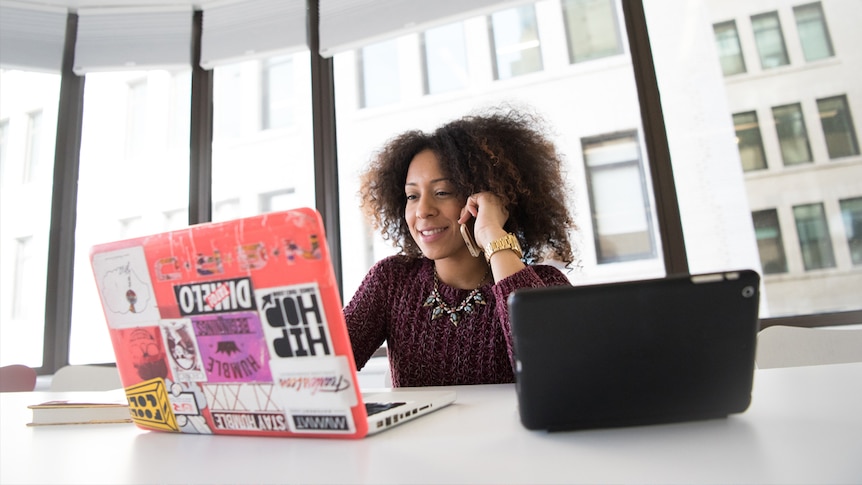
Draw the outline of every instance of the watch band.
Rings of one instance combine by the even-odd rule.
[[[507,250],[511,250],[515,252],[519,259],[523,259],[523,253],[519,243],[515,235],[511,233],[509,233],[504,236],[488,243],[484,248],[485,258],[490,263],[491,256],[498,251]]]

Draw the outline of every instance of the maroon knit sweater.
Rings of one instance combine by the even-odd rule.
[[[431,308],[422,305],[434,288],[434,262],[424,257],[391,256],[380,261],[372,267],[344,312],[357,366],[360,370],[382,343],[387,342],[393,386],[427,386],[505,383],[514,382],[512,359],[512,340],[507,304],[508,295],[517,288],[568,285],[569,281],[557,268],[545,265],[530,266],[495,284],[489,283],[480,288],[488,305],[476,305],[472,313],[462,315],[456,327],[445,314],[431,322]],[[451,287],[441,282],[437,285],[442,298],[451,307],[457,306],[471,291]]]

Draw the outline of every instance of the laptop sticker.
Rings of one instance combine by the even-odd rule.
[[[240,312],[224,314],[191,317],[194,333],[197,339],[204,370],[209,382],[271,382],[271,375],[268,363],[269,353],[262,339],[263,335],[259,317],[256,312]]]
[[[108,324],[113,328],[126,328],[145,323],[158,321],[159,315],[143,248],[139,246],[96,254],[92,260],[96,281]]]

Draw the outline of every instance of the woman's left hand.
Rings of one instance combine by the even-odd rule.
[[[508,210],[504,207],[503,202],[499,197],[490,192],[479,192],[469,196],[464,207],[462,208],[459,223],[466,224],[471,218],[475,218],[474,237],[480,248],[491,242],[507,234],[503,228],[509,216]]]

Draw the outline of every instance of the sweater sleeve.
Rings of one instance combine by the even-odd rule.
[[[389,274],[387,258],[376,263],[369,271],[348,305],[344,309],[345,319],[357,369],[361,369],[387,338],[388,327],[387,323],[390,319],[391,305],[388,304],[390,291]]]
[[[496,303],[495,311],[497,318],[501,325],[506,341],[507,350],[510,362],[514,368],[513,345],[511,326],[508,309],[508,298],[511,293],[520,288],[533,288],[555,286],[567,286],[571,284],[567,277],[557,268],[547,265],[527,266],[522,270],[496,283],[493,287]]]

